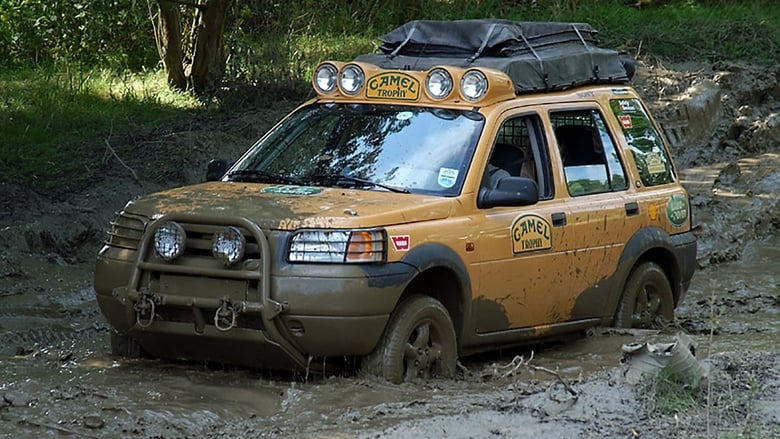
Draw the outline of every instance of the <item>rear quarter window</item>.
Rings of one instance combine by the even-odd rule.
[[[642,182],[646,186],[653,186],[670,183],[674,181],[671,159],[658,133],[641,103],[638,99],[612,99],[610,103],[611,110],[620,123],[621,128],[632,153]]]
[[[572,110],[554,111],[550,113],[550,121],[553,127],[566,182],[566,188],[571,196],[576,196],[626,190],[628,186],[625,173],[613,140],[600,112],[595,109],[585,109],[581,110]]]

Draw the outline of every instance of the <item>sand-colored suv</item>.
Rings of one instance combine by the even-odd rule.
[[[97,257],[95,284],[99,306],[113,327],[113,353],[205,360],[279,369],[360,368],[396,383],[434,375],[453,376],[458,356],[570,334],[595,326],[647,327],[672,318],[694,272],[696,248],[688,200],[663,137],[642,100],[629,85],[633,65],[622,54],[595,46],[594,29],[584,24],[468,20],[451,22],[410,22],[382,38],[382,53],[361,56],[350,62],[323,62],[313,73],[316,96],[288,115],[227,169],[211,168],[215,181],[157,193],[129,202],[111,224],[108,238]]]

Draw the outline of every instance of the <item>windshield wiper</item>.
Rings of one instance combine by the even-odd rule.
[[[290,184],[295,185],[301,185],[302,183],[297,179],[280,174],[262,170],[250,169],[243,169],[228,173],[228,177],[230,181],[262,182]]]
[[[316,181],[323,181],[332,182],[330,183],[343,186],[346,185],[355,186],[359,185],[364,186],[373,186],[382,188],[395,193],[411,193],[408,189],[387,185],[363,178],[355,176],[335,174],[314,174],[309,177]]]

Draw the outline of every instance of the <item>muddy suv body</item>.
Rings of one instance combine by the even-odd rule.
[[[569,334],[599,325],[646,328],[661,318],[669,320],[688,287],[694,269],[696,248],[687,195],[681,186],[668,149],[645,104],[627,82],[631,76],[622,57],[588,45],[582,34],[593,30],[586,25],[556,24],[588,52],[574,64],[590,63],[581,78],[558,71],[578,59],[573,54],[557,68],[554,61],[539,73],[544,48],[513,56],[531,69],[489,63],[491,56],[421,56],[407,26],[383,39],[385,54],[367,55],[349,63],[325,62],[316,69],[313,82],[317,95],[285,118],[215,181],[161,192],[129,202],[112,223],[108,239],[98,254],[94,283],[100,308],[113,326],[112,347],[116,354],[207,360],[271,368],[313,369],[340,366],[343,360],[396,382],[433,374],[452,375],[457,356]],[[462,35],[464,29],[515,31],[519,23],[487,21],[416,23],[411,28],[421,34]],[[474,47],[497,48],[489,36]]]

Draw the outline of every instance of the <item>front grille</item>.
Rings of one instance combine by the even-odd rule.
[[[203,224],[189,223],[180,222],[186,233],[186,248],[183,255],[212,257],[212,240],[215,234],[224,229],[226,226],[219,226]],[[260,259],[260,249],[254,236],[242,227],[238,227],[244,237],[246,243],[244,259]]]

